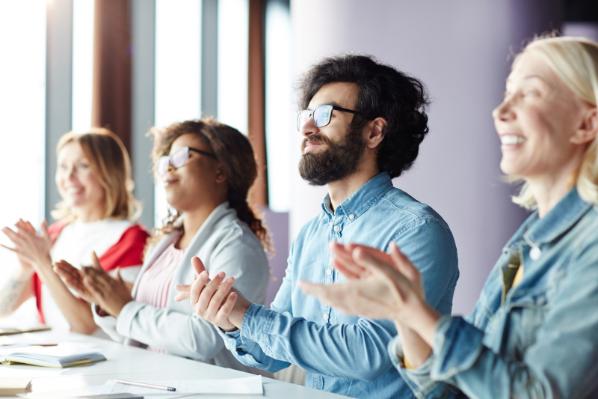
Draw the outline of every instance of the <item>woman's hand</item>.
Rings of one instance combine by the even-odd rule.
[[[387,254],[377,249],[361,245],[353,244],[347,245],[333,244],[332,248],[334,266],[348,278],[350,282],[330,285],[313,284],[306,282],[300,282],[300,286],[306,293],[317,297],[322,301],[347,313],[354,314],[370,318],[379,318],[390,319],[406,327],[419,331],[419,326],[422,322],[422,316],[436,313],[426,304],[419,271],[413,266],[409,260],[395,245],[391,243],[391,253]]]
[[[85,285],[83,281],[84,277],[83,271],[76,268],[68,262],[64,260],[60,260],[54,264],[54,270],[63,282],[68,288],[76,293],[78,297],[89,303],[95,303],[95,297]],[[101,269],[97,256],[94,251],[92,255],[93,262],[92,266]]]
[[[13,228],[5,227],[1,231],[12,241],[13,247],[0,244],[3,247],[15,253],[19,260],[23,269],[39,272],[52,270],[52,263],[50,253],[52,243],[50,239],[46,222],[42,222],[39,235],[30,222],[20,219]]]
[[[133,300],[131,293],[131,285],[123,280],[118,270],[115,277],[113,277],[101,268],[95,256],[94,262],[94,266],[86,266],[81,269],[83,289],[89,293],[91,302],[99,306],[102,310],[115,317],[119,315],[122,309],[125,305]]]

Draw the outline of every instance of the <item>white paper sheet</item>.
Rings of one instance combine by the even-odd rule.
[[[132,382],[147,382],[157,385],[175,387],[176,391],[172,393],[177,395],[186,394],[225,394],[248,395],[263,395],[263,387],[262,376],[256,375],[257,376],[226,379],[204,379],[182,380],[165,380],[151,381],[135,380],[131,379]],[[142,394],[157,394],[160,390],[116,383],[112,380],[105,384],[110,387],[111,392],[126,392]]]

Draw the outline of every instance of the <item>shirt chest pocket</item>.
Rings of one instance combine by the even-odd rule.
[[[527,296],[511,303],[505,327],[504,336],[507,340],[505,349],[510,356],[517,360],[522,360],[528,348],[535,343],[538,331],[544,322],[547,313],[550,307],[547,292],[543,292]]]

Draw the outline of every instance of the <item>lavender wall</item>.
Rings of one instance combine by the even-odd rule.
[[[442,214],[453,230],[459,251],[461,275],[454,302],[454,312],[464,313],[472,308],[487,274],[497,257],[503,245],[522,220],[525,214],[510,203],[511,187],[502,182],[499,167],[499,144],[493,129],[491,110],[500,101],[509,69],[508,55],[520,48],[521,43],[535,34],[559,27],[560,13],[557,0],[514,0],[494,1],[454,0],[450,1],[342,0],[295,0],[291,5],[294,38],[293,51],[296,77],[322,57],[349,52],[370,54],[423,80],[431,93],[432,104],[429,110],[431,130],[421,149],[421,154],[413,169],[397,180],[395,184],[433,207]],[[292,175],[291,238],[295,236],[302,224],[317,213],[324,189],[309,186],[301,180],[295,168]],[[299,153],[297,149],[294,162],[298,161]],[[297,134],[296,149],[300,140]]]

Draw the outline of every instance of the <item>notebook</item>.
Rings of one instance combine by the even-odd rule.
[[[17,352],[6,355],[1,362],[8,365],[13,364],[24,364],[45,367],[61,368],[92,364],[98,362],[106,360],[106,358],[101,353],[97,352],[78,353],[65,355],[45,353],[28,351],[29,352]]]
[[[20,334],[23,333],[28,333],[45,331],[50,330],[50,327],[46,326],[35,326],[24,328],[2,327],[0,325],[0,336]]]
[[[4,378],[0,377],[0,396],[13,396],[22,393],[30,392],[31,388],[31,383],[29,378],[16,377],[8,378]]]

